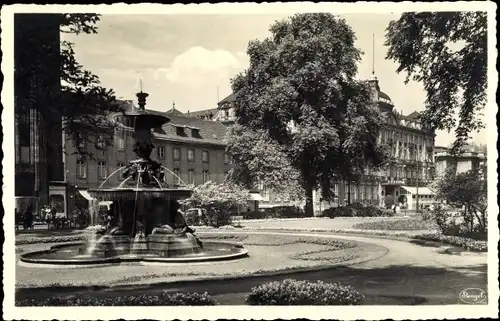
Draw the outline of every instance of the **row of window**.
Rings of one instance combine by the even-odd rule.
[[[432,146],[433,144],[432,138],[425,136],[409,132],[409,133],[402,131],[396,131],[389,129],[381,129],[379,137],[382,141],[390,140],[395,141],[399,141],[403,143],[414,143],[418,145],[427,145]]]
[[[116,141],[115,143],[118,150],[125,150],[125,131],[118,131],[116,137]],[[174,161],[181,161],[181,148],[173,148],[172,156]],[[195,149],[187,149],[187,160],[191,162],[195,162]],[[164,145],[157,148],[157,154],[159,159],[164,159],[166,154]],[[209,151],[202,151],[202,163],[209,163]],[[101,149],[105,148],[105,142],[101,137],[97,139],[96,147]],[[224,157],[224,164],[231,164],[231,158],[229,154],[225,152]],[[80,143],[80,148],[84,148],[85,144],[83,140]]]
[[[172,156],[174,161],[180,161],[181,159],[181,149],[179,148],[173,148]],[[187,152],[187,159],[190,163],[195,161],[195,150],[193,149],[188,149]],[[159,159],[164,159],[166,154],[165,151],[165,147],[160,145],[157,149],[157,154]],[[203,151],[202,152],[202,162],[205,163],[209,163],[209,152],[205,150]],[[224,153],[224,164],[231,164],[231,158],[229,154],[228,153]]]
[[[86,164],[83,160],[79,159],[77,162],[77,174],[78,178],[83,179],[87,178],[87,168]],[[107,163],[103,161],[99,161],[97,164],[97,175],[99,179],[106,179],[108,174],[107,169]],[[172,171],[174,182],[176,184],[181,184],[181,179],[180,177],[182,174],[179,168],[174,168]],[[195,173],[195,169],[188,169],[187,174],[187,182],[183,182],[189,184],[194,184]],[[202,170],[202,180],[204,184],[209,181],[209,170]],[[117,169],[122,169],[118,175],[119,179],[123,179],[123,171],[125,167],[125,164],[120,162],[121,163],[117,163]],[[168,174],[163,177],[166,182]],[[227,176],[228,172],[225,172],[224,175]]]

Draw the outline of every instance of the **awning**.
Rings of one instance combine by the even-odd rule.
[[[265,199],[259,194],[255,193],[251,193],[250,196],[251,200],[254,201],[262,201]]]
[[[112,205],[110,204],[114,204],[113,203],[112,201],[101,201],[97,204],[100,206],[106,206],[108,207]]]
[[[427,187],[419,187],[418,190],[418,194],[421,195],[435,195],[435,193]],[[411,194],[417,194],[417,187],[413,186],[403,186],[399,187],[402,188]]]
[[[78,190],[78,191],[83,197],[89,201],[91,201],[95,199],[91,197],[87,190]]]

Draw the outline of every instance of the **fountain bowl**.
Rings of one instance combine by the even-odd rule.
[[[95,252],[91,255],[85,255],[89,244],[85,242],[70,242],[62,244],[52,245],[49,249],[25,253],[20,255],[20,261],[25,263],[43,265],[76,266],[84,266],[89,265],[131,263],[135,262],[139,263],[144,262],[173,263],[190,263],[216,261],[223,261],[243,258],[248,256],[248,251],[239,244],[235,244],[223,242],[203,242],[203,249],[199,251],[190,252],[180,251],[170,251],[166,253],[155,251],[140,251],[135,253],[127,249],[112,252],[107,255],[99,252]]]

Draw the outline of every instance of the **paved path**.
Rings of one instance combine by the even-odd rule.
[[[298,273],[293,275],[256,277],[234,280],[208,280],[201,282],[164,283],[159,285],[135,286],[125,286],[105,291],[93,292],[86,290],[87,294],[92,296],[109,295],[122,295],[142,293],[155,293],[166,289],[171,291],[208,292],[222,304],[243,304],[245,295],[249,292],[251,288],[264,282],[290,277],[295,279],[322,280],[330,282],[339,282],[352,285],[369,298],[367,303],[380,304],[457,304],[459,292],[467,288],[479,288],[486,289],[487,277],[486,254],[466,253],[460,255],[440,254],[435,247],[426,247],[408,242],[366,237],[345,235],[339,236],[328,233],[294,233],[294,235],[322,235],[330,237],[371,243],[385,247],[389,250],[388,254],[378,259],[345,267],[340,267],[322,271]],[[166,282],[176,280],[172,278],[160,280]],[[271,233],[269,232],[252,232],[256,233]],[[376,297],[376,301],[369,301]]]

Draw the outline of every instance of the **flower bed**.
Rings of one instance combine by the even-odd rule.
[[[480,252],[487,252],[488,248],[488,242],[486,241],[476,240],[468,238],[456,236],[450,236],[444,235],[437,233],[427,233],[425,234],[421,234],[414,237],[414,238],[419,240],[439,242],[451,245],[459,246],[471,251]]]
[[[380,230],[356,229],[352,228],[346,229],[318,228],[305,228],[289,227],[285,228],[273,227],[262,227],[242,228],[245,230],[279,231],[312,232],[328,232],[335,233],[356,234],[360,235],[397,237],[408,239],[424,240],[428,241],[439,242],[446,244],[464,247],[465,249],[476,252],[487,252],[487,241],[474,240],[469,238],[443,235],[436,231],[429,231],[429,233],[421,233],[420,231]]]
[[[431,228],[431,224],[419,220],[413,219],[405,219],[401,220],[381,221],[358,223],[353,226],[354,229],[373,230],[388,230],[392,231],[396,230],[405,231],[424,230],[428,230]]]
[[[219,304],[206,293],[201,294],[197,293],[175,293],[163,292],[159,295],[149,295],[143,294],[135,296],[106,297],[102,298],[88,297],[75,298],[67,299],[69,298],[56,297],[48,298],[44,300],[27,299],[16,301],[16,306],[196,306],[215,305]]]
[[[67,242],[84,241],[88,239],[85,235],[72,235],[68,236],[64,236],[44,237],[35,237],[24,239],[14,241],[16,245],[26,245],[30,244],[47,243],[56,243]]]
[[[286,280],[267,283],[251,289],[251,293],[246,297],[246,303],[250,305],[359,305],[364,300],[364,296],[350,286],[346,286],[339,284],[331,284],[320,281],[314,282],[291,280],[293,279],[284,279]]]

